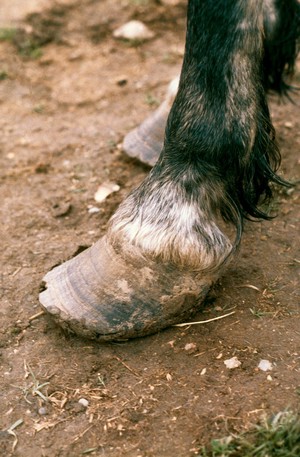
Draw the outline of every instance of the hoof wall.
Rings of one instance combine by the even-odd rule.
[[[199,305],[205,298],[215,278],[198,272],[175,268],[175,266],[156,262],[143,257],[137,252],[125,253],[117,252],[104,237],[91,247],[72,259],[51,270],[43,279],[46,285],[39,297],[42,307],[64,328],[80,336],[100,341],[119,340],[143,336],[155,333],[173,324],[179,323],[189,317],[199,309]]]

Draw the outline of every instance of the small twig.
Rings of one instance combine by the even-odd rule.
[[[201,352],[194,355],[194,357],[197,357],[202,355],[208,352],[214,351],[218,349],[217,347],[213,348],[212,348]]]
[[[233,311],[224,315],[220,316],[210,319],[202,321],[195,322],[191,322],[178,324],[172,325],[175,327],[182,327],[190,325],[206,324],[207,323],[221,319],[222,319],[231,315],[235,314],[235,311]]]
[[[24,358],[23,362],[25,374],[24,376],[26,380],[30,374],[30,371],[28,370],[26,361]]]
[[[17,273],[18,275],[19,271],[23,268],[21,266],[17,268],[11,275],[13,278]]]
[[[45,314],[47,313],[45,311],[41,311],[35,314],[30,317],[29,317],[28,321],[30,322],[36,319]]]
[[[81,438],[93,427],[94,427],[94,424],[91,425],[81,433],[76,436],[73,440],[72,443],[77,442],[75,441],[79,441],[77,440]]]
[[[117,356],[115,356],[113,357],[117,360],[126,368],[137,377],[140,378],[141,376],[131,368]]]

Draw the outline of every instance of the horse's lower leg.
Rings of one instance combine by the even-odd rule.
[[[101,340],[140,336],[154,332],[180,320],[195,309],[234,252],[240,238],[243,217],[267,217],[258,207],[260,195],[270,196],[269,180],[281,182],[275,173],[279,160],[279,154],[275,143],[263,86],[263,28],[262,1],[224,0],[190,0],[188,10],[187,37],[185,54],[178,92],[168,119],[164,146],[159,159],[144,182],[126,198],[111,220],[107,235],[79,256],[49,272],[45,278],[46,288],[40,295],[41,304],[62,324],[80,334]],[[222,227],[224,222],[232,224],[238,232],[232,244]]]

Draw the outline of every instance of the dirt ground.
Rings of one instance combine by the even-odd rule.
[[[147,174],[148,168],[127,158],[119,146],[125,134],[140,122],[162,101],[168,83],[180,70],[185,32],[185,1],[170,7],[148,0],[48,0],[23,2],[24,11],[16,6],[18,2],[2,0],[1,26],[22,27],[13,38],[0,41],[1,286],[0,333],[0,456],[70,457],[83,455],[123,457],[184,457],[197,455],[201,446],[216,438],[247,429],[266,415],[271,416],[286,408],[298,411],[300,406],[299,245],[299,189],[277,192],[273,205],[279,216],[272,222],[247,223],[239,257],[215,287],[195,320],[206,320],[234,311],[229,317],[203,325],[168,329],[151,337],[120,343],[100,344],[67,335],[48,316],[39,314],[38,292],[43,275],[53,266],[72,256],[80,246],[89,246],[105,232],[108,219],[122,200]],[[299,95],[293,98],[298,105],[272,97],[271,111],[283,157],[282,174],[290,180],[299,179],[299,148],[300,142]],[[131,19],[140,19],[154,31],[155,37],[148,42],[131,44],[114,40],[111,31]],[[100,204],[93,199],[97,188],[108,179],[122,188]],[[237,368],[229,370],[223,362],[235,356],[242,364]],[[273,370],[265,372],[257,368],[261,358],[271,362]],[[30,16],[32,5],[38,13]],[[91,207],[98,207],[98,212],[90,212]],[[300,83],[299,71],[295,81]]]

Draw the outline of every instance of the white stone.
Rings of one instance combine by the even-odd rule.
[[[263,371],[269,371],[273,369],[273,365],[272,364],[269,360],[264,359],[260,360],[260,361],[258,365],[258,368]]]
[[[115,183],[109,182],[110,181],[106,182],[105,182],[101,185],[99,187],[96,192],[94,196],[94,199],[99,203],[103,202],[110,194],[116,192],[120,190],[120,186]]]
[[[80,398],[78,402],[78,403],[84,407],[85,408],[87,408],[89,404],[89,401],[84,398]]]
[[[235,356],[230,359],[224,360],[224,363],[228,369],[233,369],[238,368],[241,364],[241,363],[236,356]]]
[[[46,408],[44,407],[40,407],[38,411],[39,415],[47,415],[48,413]]]
[[[154,33],[144,24],[139,21],[133,20],[125,24],[120,27],[113,32],[113,36],[116,38],[131,40],[139,40],[143,41],[154,37]]]
[[[186,351],[195,350],[197,347],[195,343],[188,343],[184,346],[186,347],[184,348]]]
[[[88,208],[88,212],[91,214],[97,213],[101,211],[98,207],[92,206]]]

